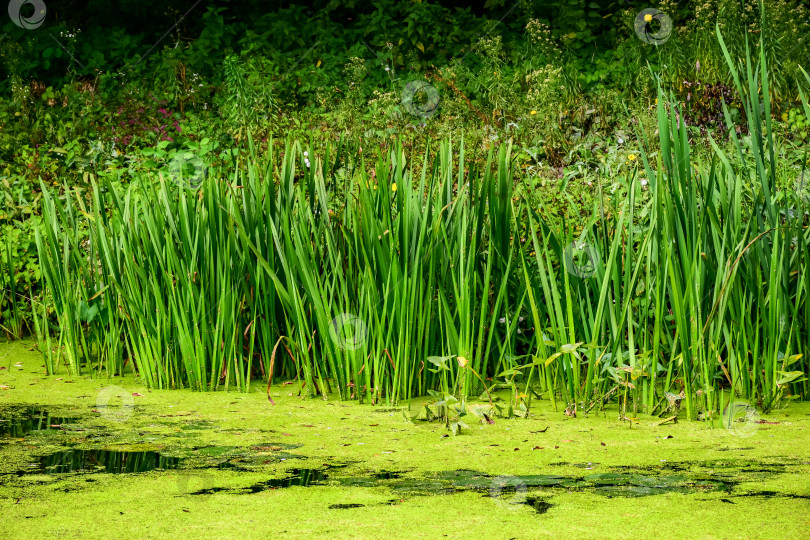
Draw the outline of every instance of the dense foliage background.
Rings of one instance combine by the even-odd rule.
[[[565,237],[575,238],[598,206],[605,221],[614,218],[639,177],[643,202],[650,202],[647,175],[655,174],[662,109],[658,97],[666,95],[666,111],[675,112],[676,130],[683,124],[695,159],[714,163],[715,146],[749,164],[756,162],[751,127],[760,123],[749,115],[768,108],[747,106],[728,66],[735,65],[745,75],[745,56],[768,68],[768,87],[753,87],[752,95],[766,93],[775,121],[767,120],[766,136],[774,138],[773,175],[753,175],[740,187],[742,212],[749,218],[762,210],[761,192],[789,205],[798,200],[796,178],[806,168],[809,121],[798,97],[806,79],[810,10],[799,1],[766,0],[761,3],[740,0],[591,2],[586,0],[461,2],[453,1],[323,1],[302,5],[284,2],[177,1],[63,2],[46,0],[43,23],[23,24],[38,18],[34,1],[20,6],[21,20],[0,15],[0,228],[0,332],[13,339],[35,331],[35,320],[57,331],[50,293],[44,290],[33,230],[40,225],[44,190],[53,191],[57,201],[75,200],[77,212],[86,212],[98,183],[112,188],[174,176],[176,164],[187,174],[214,170],[234,174],[272,147],[283,154],[279,139],[300,139],[313,154],[335,145],[376,180],[373,160],[363,161],[370,149],[383,155],[398,145],[414,155],[435,151],[437,140],[465,140],[466,157],[477,170],[486,170],[488,151],[508,141],[515,146],[502,168],[520,182],[521,196],[534,192],[538,219],[565,227]],[[638,31],[639,18],[649,8],[660,9],[666,23],[648,23],[662,38],[654,45]],[[89,300],[80,307],[80,320],[87,325],[94,317]],[[347,163],[338,158],[331,172],[348,178]],[[86,223],[75,222],[77,242],[88,233]],[[724,37],[728,58],[718,42],[718,33]],[[779,219],[793,218],[788,205]],[[652,162],[640,167],[642,154]]]

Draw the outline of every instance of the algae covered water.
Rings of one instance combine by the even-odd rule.
[[[465,537],[482,534],[495,538],[580,537],[628,537],[672,531],[691,536],[738,537],[807,537],[810,532],[810,434],[810,407],[799,403],[745,421],[751,425],[693,422],[659,424],[660,418],[639,416],[619,421],[618,410],[572,417],[542,401],[528,417],[471,425],[454,437],[441,422],[414,421],[399,408],[379,408],[331,399],[304,400],[286,386],[272,390],[273,406],[262,392],[201,394],[187,391],[149,391],[132,378],[43,377],[40,356],[20,341],[0,348],[0,461],[0,511],[4,517],[1,536],[12,538],[58,536],[85,538],[107,538],[111,522],[140,538],[183,534],[230,538],[281,536],[289,534],[346,537]]]

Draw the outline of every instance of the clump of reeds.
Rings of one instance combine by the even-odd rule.
[[[650,194],[634,181],[619,213],[596,214],[586,223],[553,228],[543,217],[543,204],[513,168],[509,144],[476,162],[464,145],[443,141],[414,165],[400,146],[379,150],[371,163],[342,144],[327,147],[321,158],[295,141],[261,156],[251,145],[249,159],[234,171],[212,170],[197,191],[161,179],[133,181],[123,192],[109,184],[96,185],[88,201],[69,191],[61,201],[44,187],[43,227],[36,235],[43,271],[60,323],[58,339],[66,366],[77,373],[84,365],[120,374],[129,365],[153,388],[249,388],[252,378],[298,378],[307,393],[392,403],[431,391],[465,400],[488,390],[511,388],[510,410],[526,410],[534,394],[588,410],[610,399],[651,412],[668,410],[667,393],[683,394],[687,415],[721,408],[724,388],[769,408],[788,394],[806,394],[810,312],[810,241],[801,206],[798,219],[784,220],[777,204],[798,204],[798,198],[777,203],[773,195],[777,146],[771,130],[767,66],[748,57],[744,79],[728,58],[749,122],[750,139],[742,141],[728,125],[738,155],[728,155],[715,143],[712,162],[693,162],[686,127],[664,92],[659,92],[658,127],[661,150],[653,163],[642,153]]]

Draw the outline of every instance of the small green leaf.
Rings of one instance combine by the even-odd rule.
[[[797,371],[789,372],[778,371],[777,373],[782,376],[775,383],[780,386],[793,382],[795,382],[801,377],[805,374],[801,371]]]
[[[560,349],[561,352],[565,354],[573,354],[576,352],[577,348],[581,346],[584,342],[577,342],[579,343],[561,345],[563,346]]]
[[[456,355],[451,355],[449,356],[430,356],[426,359],[431,363],[435,365],[440,369],[450,371],[450,368],[445,363]]]

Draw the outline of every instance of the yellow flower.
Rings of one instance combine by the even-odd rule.
[[[392,191],[392,192],[396,192],[397,188],[397,187],[396,183],[393,183],[391,187]]]
[[[535,115],[537,112],[536,110],[532,110],[530,113],[531,115]]]
[[[652,15],[650,14],[646,14],[644,18],[645,22],[651,22],[653,19]]]
[[[636,156],[634,154],[630,154],[628,157],[629,162],[630,161],[632,161],[636,160]]]

